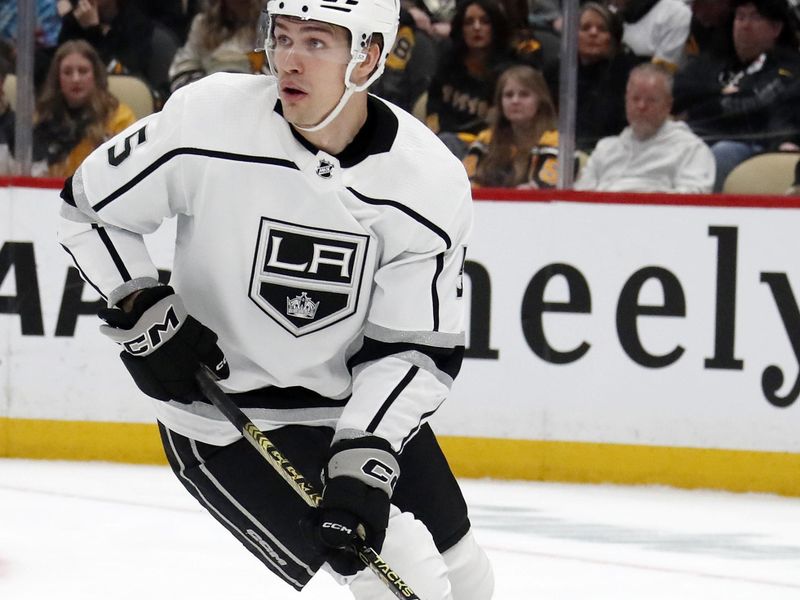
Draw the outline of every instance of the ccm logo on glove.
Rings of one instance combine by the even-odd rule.
[[[372,477],[382,483],[387,483],[390,487],[393,490],[397,482],[398,476],[395,470],[385,463],[375,458],[371,458],[362,465],[361,470],[365,475]]]
[[[204,400],[203,395],[195,382],[195,374],[202,364],[212,370],[219,380],[229,376],[230,371],[222,351],[217,344],[217,337],[215,333],[188,314],[180,297],[168,286],[158,286],[142,290],[134,299],[129,312],[118,308],[103,309],[97,314],[107,322],[100,327],[102,333],[123,347],[120,357],[140,390],[151,397],[166,401],[174,400],[185,403]]]
[[[321,526],[322,528],[331,529],[344,532],[345,534],[350,535],[354,532],[349,528],[339,523],[331,522],[327,521],[323,522]]]
[[[147,329],[147,331],[130,340],[121,343],[127,352],[135,356],[147,355],[153,351],[162,343],[170,339],[181,325],[181,321],[176,313],[174,305],[170,304],[166,309],[163,320],[155,323]],[[167,334],[162,337],[162,333]]]

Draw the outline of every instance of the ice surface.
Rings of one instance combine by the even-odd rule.
[[[462,480],[476,536],[486,549],[496,571],[496,600],[795,600],[800,597],[800,499],[766,495],[676,490],[667,488],[580,485]],[[195,503],[165,467],[0,459],[0,600],[253,600],[338,600],[352,597],[323,572],[300,595],[280,582]]]

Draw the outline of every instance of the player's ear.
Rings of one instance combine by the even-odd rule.
[[[365,60],[358,64],[351,79],[359,85],[366,81],[376,68],[382,51],[381,45],[373,40],[367,50],[367,57]]]

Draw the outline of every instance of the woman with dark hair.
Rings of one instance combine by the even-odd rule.
[[[576,148],[589,153],[598,140],[604,137],[617,134],[627,126],[624,101],[625,90],[629,73],[642,60],[623,51],[621,44],[623,26],[618,17],[602,4],[590,1],[582,4],[579,15],[576,126]],[[558,95],[558,72],[552,68],[547,74],[554,94]]]
[[[47,175],[53,177],[66,177],[72,175],[81,162],[98,146],[136,121],[131,109],[117,100],[108,90],[107,74],[99,55],[89,43],[82,40],[74,40],[62,44],[55,54],[36,105],[35,124],[33,135],[34,147],[34,175]]]
[[[217,72],[259,72],[263,66],[263,53],[254,51],[256,44],[256,28],[262,5],[261,0],[211,0],[205,10],[195,16],[192,22],[187,41],[176,53],[169,70],[170,88],[173,92],[180,87],[207,75]]]
[[[453,19],[450,37],[453,46],[441,59],[435,76],[429,88],[426,122],[459,158],[463,158],[464,153],[479,131],[485,128],[497,74],[511,62],[508,23],[503,10],[494,0],[468,0],[459,4]]]
[[[491,127],[481,132],[470,147],[464,162],[465,167],[474,187],[546,187],[556,184],[558,168],[556,156],[554,152],[558,145],[557,122],[556,110],[544,78],[539,71],[527,65],[516,65],[505,70],[498,79],[494,100],[495,105]]]

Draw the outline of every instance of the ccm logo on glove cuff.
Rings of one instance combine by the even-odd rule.
[[[375,458],[371,458],[361,466],[361,470],[364,474],[373,477],[383,483],[388,483],[393,490],[398,479],[396,471],[391,467]]]
[[[381,489],[391,498],[392,494],[400,473],[400,469],[396,458],[389,452],[375,448],[352,448],[337,452],[331,459],[328,465],[327,476],[331,478],[342,476],[354,478],[371,487]]]
[[[118,329],[107,325],[101,325],[102,332],[124,348],[126,352],[134,356],[146,356],[171,339],[180,328],[188,315],[186,310],[179,296],[172,294],[159,301],[143,313],[142,317],[137,322],[137,326],[141,323],[147,323],[148,327],[136,326],[129,330]]]

